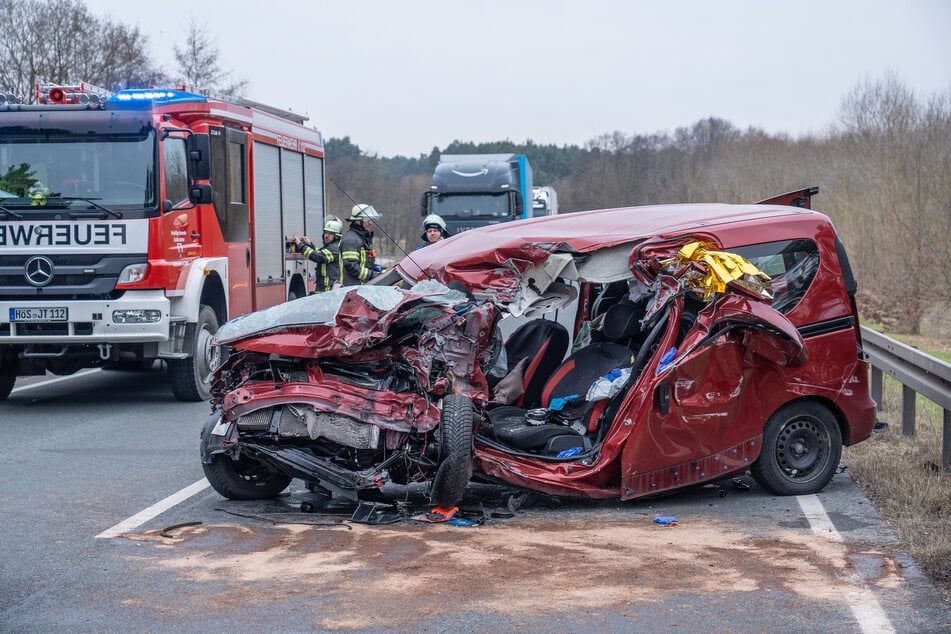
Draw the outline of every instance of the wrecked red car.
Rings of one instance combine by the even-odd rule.
[[[686,204],[600,210],[500,224],[471,230],[410,254],[371,284],[306,297],[228,322],[215,335],[223,360],[214,372],[212,413],[202,430],[201,463],[215,491],[231,499],[273,497],[298,477],[313,491],[357,498],[391,483],[427,482],[433,504],[459,503],[470,480],[508,484],[553,495],[630,499],[749,472],[767,491],[782,495],[814,493],[826,486],[837,468],[842,447],[869,438],[875,419],[854,297],[856,287],[843,246],[828,217],[807,208],[811,189],[756,205]]]

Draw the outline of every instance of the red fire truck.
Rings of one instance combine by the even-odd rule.
[[[65,375],[86,367],[139,367],[161,359],[166,364],[174,396],[183,401],[208,399],[212,349],[210,342],[219,325],[232,318],[306,294],[314,279],[313,265],[286,247],[290,235],[320,234],[325,208],[323,139],[320,132],[304,125],[306,117],[245,100],[220,100],[177,89],[122,90],[112,94],[82,84],[70,86],[37,86],[37,104],[25,105],[7,96],[0,97],[0,401],[9,395],[18,376],[50,373]]]

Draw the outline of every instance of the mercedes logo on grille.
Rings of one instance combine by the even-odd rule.
[[[27,260],[24,266],[24,275],[26,280],[32,285],[36,287],[42,287],[47,285],[53,280],[53,272],[54,266],[52,260],[44,256],[33,256]]]

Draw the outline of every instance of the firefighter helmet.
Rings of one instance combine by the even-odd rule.
[[[442,233],[446,233],[447,226],[444,220],[438,214],[430,214],[425,217],[422,223],[422,228],[424,231],[431,228],[438,228]]]
[[[326,219],[323,229],[324,232],[329,232],[334,234],[339,237],[342,233],[343,227],[342,223],[337,217],[333,216]]]
[[[379,212],[377,212],[373,206],[368,204],[357,204],[353,206],[349,220],[353,221],[369,219],[370,220],[377,220],[380,216]]]

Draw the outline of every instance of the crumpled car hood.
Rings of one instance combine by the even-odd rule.
[[[306,358],[346,356],[377,345],[398,325],[409,327],[416,323],[427,322],[443,314],[452,313],[456,307],[468,302],[464,293],[450,289],[436,281],[423,281],[406,290],[390,286],[353,286],[308,296],[234,319],[223,325],[215,335],[214,343],[269,353]]]

